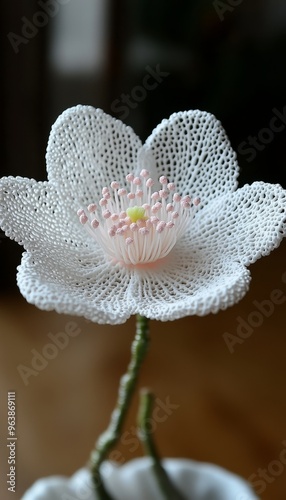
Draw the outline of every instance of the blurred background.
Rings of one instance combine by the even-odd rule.
[[[237,153],[241,171],[240,184],[259,180],[286,185],[286,4],[284,0],[164,0],[26,0],[22,2],[1,2],[2,55],[1,76],[1,174],[45,179],[45,150],[51,125],[63,110],[79,103],[93,105],[131,125],[143,141],[161,120],[175,111],[198,108],[214,113],[221,121]],[[222,334],[226,332],[235,335],[241,317],[247,322],[250,314],[257,310],[257,303],[269,298],[275,288],[286,294],[285,243],[275,253],[252,266],[253,282],[250,292],[240,304],[223,313],[205,318],[190,318],[167,324],[151,323],[153,345],[142,375],[142,384],[153,386],[158,397],[165,401],[167,397],[179,407],[156,430],[160,450],[164,456],[182,456],[217,463],[257,482],[256,490],[264,500],[285,500],[286,466],[279,457],[286,445],[285,364],[285,303],[275,305],[270,317],[263,316],[261,324],[252,328],[253,333],[230,352]],[[1,278],[0,329],[1,341],[1,443],[6,439],[6,399],[8,390],[16,390],[18,404],[17,497],[38,477],[49,474],[69,474],[85,463],[93,442],[106,423],[114,401],[118,379],[129,358],[129,348],[134,328],[133,319],[119,327],[101,327],[76,319],[40,311],[24,302],[15,284],[16,268],[21,258],[21,248],[0,234]],[[19,364],[30,366],[33,348],[40,352],[48,341],[47,334],[60,332],[69,321],[75,321],[81,333],[36,376],[31,376],[26,386],[19,373]],[[126,460],[141,453],[140,448],[122,443],[117,458]],[[5,481],[5,465],[1,469],[1,499],[10,498]],[[134,432],[136,405],[135,401],[127,426],[128,433]],[[2,464],[6,464],[7,450],[2,446]]]

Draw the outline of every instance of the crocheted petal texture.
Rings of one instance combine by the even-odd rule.
[[[27,300],[42,309],[80,315],[99,323],[120,323],[126,321],[132,311],[132,296],[126,301],[126,289],[132,290],[131,276],[122,268],[116,268],[107,263],[101,249],[82,227],[79,223],[77,217],[58,197],[57,188],[46,182],[41,183],[28,179],[3,178],[0,182],[0,215],[1,225],[7,235],[25,247],[28,252],[23,255],[21,264],[18,269],[17,281],[21,292]]]
[[[250,275],[247,269],[242,265],[229,259],[225,259],[218,255],[212,256],[209,249],[202,249],[185,239],[179,243],[173,252],[169,261],[159,269],[155,269],[142,271],[138,277],[136,292],[137,312],[146,317],[163,321],[170,321],[190,315],[197,315],[201,316],[211,313],[215,313],[236,303],[244,296],[249,287]]]
[[[232,149],[225,132],[220,123],[212,114],[197,110],[192,110],[173,114],[156,127],[144,145],[145,152],[152,151],[159,175],[166,175],[170,180],[176,182],[177,190],[181,193],[187,193],[201,198],[200,209],[213,198],[233,190],[237,187],[238,166],[235,153]]]
[[[213,201],[196,215],[191,228],[182,240],[178,242],[169,259],[162,267],[142,270],[138,282],[138,312],[150,318],[164,320],[171,320],[193,314],[204,315],[229,307],[239,301],[249,289],[250,274],[246,267],[278,246],[286,231],[285,219],[286,193],[280,186],[257,182],[250,186],[246,186],[234,193],[230,193]]]
[[[30,252],[41,251],[43,260],[51,253],[56,254],[59,262],[65,253],[80,251],[90,247],[94,248],[95,242],[89,238],[79,223],[77,215],[62,198],[58,187],[46,182],[37,182],[33,179],[5,177],[0,180],[0,223],[7,236],[21,244]]]
[[[103,260],[98,266],[92,258],[72,263],[70,259],[69,265],[65,268],[61,266],[57,266],[54,258],[43,264],[40,260],[40,254],[35,257],[28,253],[24,253],[21,264],[18,268],[17,282],[21,292],[27,301],[44,310],[54,310],[60,313],[78,315],[100,324],[117,324],[124,323],[131,315],[137,313],[132,291],[134,286],[132,276],[119,266],[111,266]]]
[[[85,206],[101,198],[101,190],[115,180],[121,184],[125,184],[125,177],[128,173],[136,170],[138,162],[138,155],[142,146],[141,141],[130,127],[126,126],[120,121],[106,114],[102,110],[87,106],[76,106],[65,111],[56,121],[52,128],[49,139],[46,154],[48,178],[51,182],[61,185],[61,190],[67,202],[77,210],[81,205]]]
[[[220,254],[238,261],[247,266],[261,257],[269,254],[274,248],[278,247],[282,239],[286,234],[286,191],[279,186],[260,182],[256,182],[251,185],[246,185],[235,192],[213,200],[207,207],[198,214],[190,231],[190,236],[198,247],[208,248],[210,253],[214,256]]]
[[[24,254],[17,278],[20,291],[27,300],[42,309],[78,315],[99,323],[119,324],[124,322],[133,314],[139,313],[149,318],[163,321],[172,320],[189,315],[203,315],[229,307],[241,299],[248,289],[250,275],[243,265],[230,259],[225,259],[218,255],[214,256],[207,250],[203,251],[193,246],[185,239],[175,250],[166,264],[158,268],[148,270],[138,269],[129,270],[118,265],[112,266],[104,261],[97,265],[93,256],[73,262],[71,256],[67,256],[66,262],[56,263],[56,254],[43,263],[39,255]]]

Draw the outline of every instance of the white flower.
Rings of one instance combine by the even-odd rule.
[[[186,500],[257,500],[258,498],[247,483],[238,476],[212,464],[200,463],[185,459],[164,459],[162,463],[171,481]],[[103,481],[107,491],[115,500],[163,500],[160,490],[153,473],[150,459],[146,457],[139,459],[135,459],[122,466],[117,466],[109,462],[103,462],[101,469]],[[40,479],[23,495],[22,500],[97,500],[90,473],[87,469],[81,469],[70,478],[59,476]]]
[[[197,111],[175,113],[156,128],[143,146],[131,128],[101,111],[87,106],[77,106],[66,111],[60,116],[52,128],[47,151],[48,182],[38,182],[24,178],[3,178],[0,182],[0,223],[6,234],[24,246],[25,252],[18,270],[18,284],[25,299],[43,309],[79,315],[98,323],[122,323],[136,313],[151,319],[172,320],[194,314],[201,315],[227,308],[240,300],[249,288],[250,274],[246,267],[278,246],[285,233],[285,192],[280,186],[257,182],[237,190],[238,168],[235,155],[220,123],[209,113]]]

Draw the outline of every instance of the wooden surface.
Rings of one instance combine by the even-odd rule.
[[[224,312],[202,318],[192,317],[169,323],[151,322],[151,348],[140,377],[140,386],[147,386],[153,389],[158,399],[156,406],[161,408],[153,422],[157,443],[162,456],[186,457],[216,463],[240,474],[257,480],[257,490],[265,500],[285,500],[286,482],[286,362],[286,337],[285,333],[286,301],[286,276],[285,243],[280,248],[251,267],[253,278],[250,291],[240,303]],[[96,438],[106,425],[115,400],[118,380],[129,360],[129,351],[134,329],[134,318],[119,327],[100,326],[86,322],[81,318],[74,318],[52,312],[44,312],[29,304],[19,295],[13,296],[2,296],[0,304],[1,434],[1,500],[20,498],[24,490],[38,477],[54,474],[70,474],[85,463]],[[7,493],[5,478],[7,472],[6,423],[7,393],[16,390],[17,408],[17,494]],[[41,353],[52,340],[47,336],[64,330],[72,320],[80,331],[45,367],[26,378],[26,386],[18,370],[19,364],[31,368],[32,348]],[[123,462],[143,454],[134,433],[138,400],[136,397],[126,424],[124,440],[116,447],[116,457]],[[236,335],[240,318],[258,323],[244,340]],[[257,316],[258,304],[270,298],[282,302],[274,304],[267,316]],[[226,332],[237,337],[231,353],[223,336]],[[258,484],[259,474],[265,475]],[[169,401],[172,407],[163,406]]]

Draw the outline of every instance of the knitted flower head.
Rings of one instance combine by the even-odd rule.
[[[77,106],[66,111],[58,118],[51,131],[47,151],[48,182],[37,182],[32,179],[7,177],[0,180],[0,224],[6,235],[23,245],[25,249],[17,278],[19,287],[26,300],[43,309],[79,315],[98,323],[123,323],[132,315],[137,313],[150,319],[171,320],[194,314],[201,315],[227,308],[241,299],[249,288],[250,274],[246,267],[278,246],[286,231],[285,219],[286,193],[280,186],[259,182],[237,189],[238,166],[235,155],[219,121],[208,112],[192,111],[176,113],[159,125],[143,145],[132,129],[98,109],[87,106]]]

